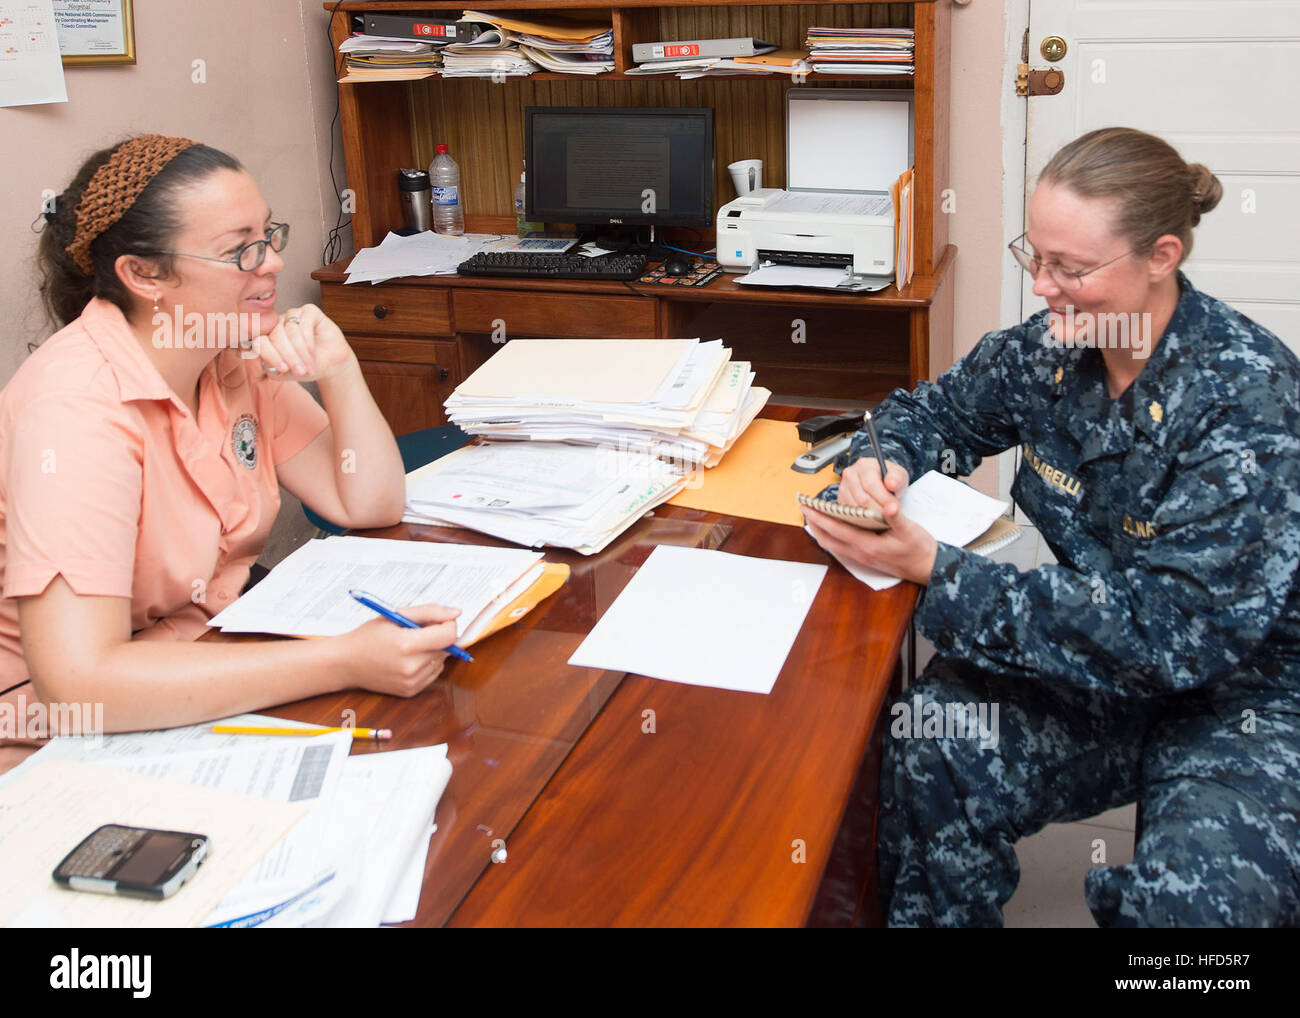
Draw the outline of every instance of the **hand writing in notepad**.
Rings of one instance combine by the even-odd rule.
[[[869,531],[835,519],[801,505],[804,519],[818,544],[826,551],[843,560],[850,560],[875,571],[909,580],[924,585],[928,583],[938,549],[937,541],[924,529],[901,513],[895,501],[892,513],[886,510],[885,517],[891,528],[885,531]]]
[[[848,466],[841,478],[837,499],[842,503],[879,508],[890,525],[890,530],[878,532],[866,531],[804,507],[802,511],[806,522],[821,548],[841,558],[855,561],[871,569],[924,585],[928,583],[937,552],[937,542],[928,532],[902,514],[899,501],[910,481],[907,470],[892,461],[886,461],[886,475],[882,484],[879,462],[869,455]]]
[[[882,484],[879,463],[873,456],[864,456],[846,468],[841,478],[838,499],[842,504],[880,508],[889,520],[889,513],[898,511],[899,501],[910,482],[908,471],[892,461],[886,461],[887,474]]]

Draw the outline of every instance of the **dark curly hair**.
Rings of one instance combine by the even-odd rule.
[[[179,194],[219,170],[241,171],[243,167],[234,157],[209,146],[195,145],[180,152],[151,180],[123,216],[89,245],[93,271],[89,276],[80,269],[66,250],[77,232],[76,208],[91,177],[115,153],[116,145],[89,156],[62,194],[53,199],[53,208],[45,212],[46,226],[39,241],[37,258],[41,274],[40,292],[48,315],[57,328],[76,319],[93,296],[113,302],[125,314],[129,309],[127,292],[116,272],[115,263],[120,255],[148,256],[157,266],[160,277],[172,274],[172,258],[155,253],[169,248],[182,228]]]

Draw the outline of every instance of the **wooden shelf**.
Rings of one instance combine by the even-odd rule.
[[[396,280],[375,286],[343,286],[347,259],[315,271],[327,312],[341,315],[394,428],[440,424],[442,408],[429,395],[464,378],[496,349],[496,321],[508,326],[510,337],[721,336],[760,373],[759,382],[784,395],[827,396],[847,401],[879,399],[893,387],[933,377],[950,364],[955,249],[949,246],[947,216],[940,211],[948,182],[949,0],[886,0],[829,4],[801,0],[698,3],[693,0],[625,0],[608,4],[554,0],[498,0],[485,6],[488,11],[552,13],[610,24],[616,70],[592,77],[547,71],[505,79],[430,76],[419,80],[361,82],[338,89],[347,186],[356,198],[351,224],[355,247],[373,246],[404,222],[396,185],[398,169],[429,164],[436,144],[446,142],[462,169],[462,196],[470,232],[513,232],[512,197],[524,156],[524,111],[528,106],[713,108],[713,218],[734,192],[725,166],[739,159],[762,158],[765,186],[785,187],[785,105],[791,87],[911,89],[913,96],[915,273],[910,286],[864,295],[742,287],[730,274],[701,289],[615,282],[442,276]],[[698,78],[628,74],[633,43],[657,40],[754,36],[786,48],[801,48],[812,26],[913,28],[915,74],[845,75],[810,72],[797,84],[785,74],[707,76]],[[350,35],[351,14],[364,12],[461,14],[466,4],[412,0],[347,0],[339,6],[326,2],[335,47]],[[701,252],[714,243],[714,228],[662,230],[665,242]],[[791,338],[795,321],[810,339]]]

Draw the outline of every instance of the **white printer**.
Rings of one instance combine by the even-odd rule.
[[[912,91],[890,89],[791,89],[787,94],[787,190],[761,188],[728,202],[720,209],[717,222],[717,262],[729,271],[749,271],[766,264],[842,268],[858,277],[864,288],[877,289],[895,281],[895,217],[890,187],[912,163]]]

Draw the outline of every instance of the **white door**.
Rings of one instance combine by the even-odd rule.
[[[1204,163],[1218,176],[1225,190],[1220,205],[1195,228],[1193,252],[1183,268],[1197,287],[1235,307],[1270,330],[1300,355],[1300,0],[1029,0],[1028,56],[1031,69],[1061,68],[1066,82],[1060,94],[1027,98],[1026,205],[1042,167],[1061,146],[1092,128],[1126,125],[1156,134],[1173,144],[1187,161]],[[1004,264],[1021,276],[1022,320],[1046,306],[1021,270],[1008,258]],[[1019,460],[1019,450],[1005,452],[999,461],[999,491],[1006,498]],[[1067,46],[1063,59],[1049,62],[1041,50],[1045,38],[1060,36]]]
[[[1065,88],[1058,95],[1028,97],[1026,187],[1030,194],[1038,174],[1056,149],[1084,132],[1104,126],[1128,126],[1155,133],[1170,142],[1188,162],[1201,162],[1219,177],[1225,191],[1220,205],[1196,227],[1193,252],[1183,268],[1195,285],[1261,323],[1300,354],[1300,0],[1030,0],[1029,63],[1034,68],[1058,67],[1065,72]],[[1044,38],[1059,35],[1068,45],[1064,58],[1052,64],[1039,51]],[[1025,318],[1046,306],[1026,284],[1021,291]]]

